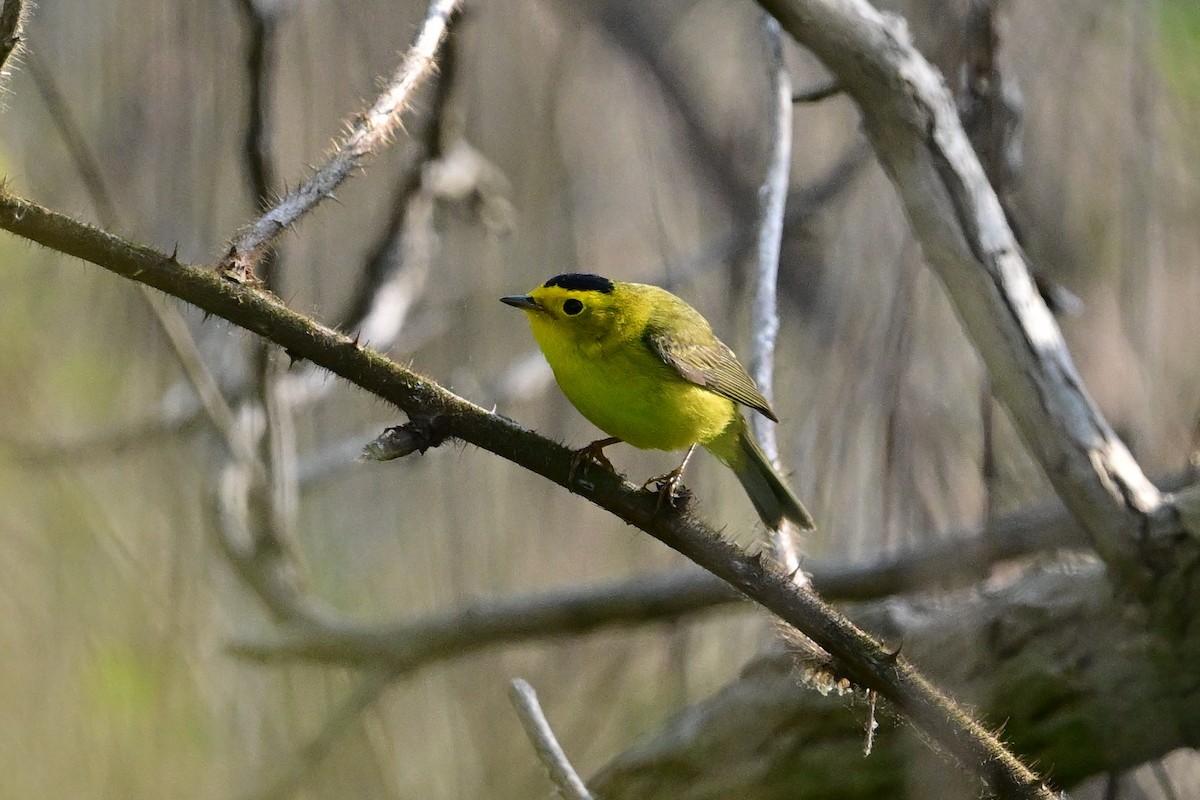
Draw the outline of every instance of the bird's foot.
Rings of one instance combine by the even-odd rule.
[[[658,501],[656,510],[660,510],[665,502],[673,508],[686,504],[692,495],[681,483],[681,479],[690,458],[698,445],[694,444],[689,447],[679,466],[670,472],[647,481],[643,486],[643,491],[650,491],[650,487],[654,485],[658,494]]]
[[[691,497],[691,491],[682,485],[683,466],[670,472],[650,479],[643,486],[643,491],[655,491],[658,496],[656,510],[661,510],[664,504],[672,508],[685,505]]]
[[[573,453],[568,474],[568,484],[573,484],[580,468],[585,461],[591,461],[615,474],[615,469],[610,460],[602,453],[605,447],[621,442],[621,438],[609,437],[595,441]]]

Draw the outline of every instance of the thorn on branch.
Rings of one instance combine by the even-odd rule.
[[[443,414],[435,414],[427,417],[415,417],[403,425],[388,428],[375,439],[364,447],[360,459],[374,461],[386,461],[406,456],[414,452],[424,453],[427,449],[441,445],[450,434],[450,418]]]

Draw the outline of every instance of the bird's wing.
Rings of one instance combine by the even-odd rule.
[[[778,422],[777,417],[731,349],[712,335],[710,342],[701,343],[683,340],[676,334],[670,334],[652,324],[646,328],[643,340],[654,353],[686,380],[759,411],[772,420]]]

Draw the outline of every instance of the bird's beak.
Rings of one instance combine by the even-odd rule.
[[[507,296],[500,298],[500,301],[508,305],[528,311],[540,311],[541,307],[531,296],[527,295],[521,296]]]

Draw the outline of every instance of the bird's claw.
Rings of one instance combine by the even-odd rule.
[[[580,468],[585,461],[591,461],[615,474],[615,469],[612,463],[603,453],[603,449],[609,445],[617,443],[621,440],[614,438],[609,438],[596,441],[574,452],[571,459],[568,475],[568,483],[573,484]]]
[[[681,483],[683,469],[681,468],[650,479],[643,486],[643,491],[655,491],[658,496],[656,510],[661,510],[665,502],[672,509],[681,504],[685,504],[690,497],[690,492]]]

